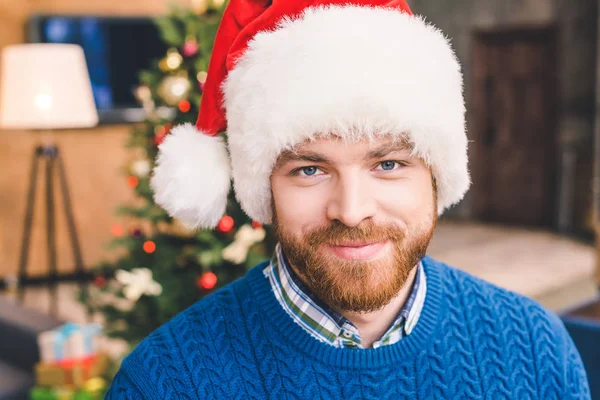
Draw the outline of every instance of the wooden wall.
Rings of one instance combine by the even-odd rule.
[[[111,254],[102,247],[111,239],[110,227],[118,221],[114,215],[114,208],[119,204],[133,201],[133,196],[119,171],[131,155],[124,150],[123,144],[131,127],[123,125],[83,130],[58,131],[55,136],[63,155],[68,179],[70,184],[72,201],[85,264],[90,266]],[[32,152],[39,137],[31,132],[0,130],[0,277],[16,274],[20,250],[28,182]],[[85,13],[109,15],[155,15],[167,12],[167,0],[0,0],[0,48],[10,44],[24,42],[24,23],[30,14],[41,12],[68,13]],[[37,275],[43,273],[47,269],[43,193],[43,183],[39,180],[29,264],[30,270]],[[56,203],[58,212],[57,229],[58,259],[61,270],[68,271],[73,265],[62,206],[57,197]]]

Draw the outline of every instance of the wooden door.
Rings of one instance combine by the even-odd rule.
[[[480,220],[531,226],[551,226],[554,222],[556,198],[556,175],[558,162],[557,145],[557,78],[556,31],[551,28],[514,29],[491,32],[480,32],[475,35],[473,59],[474,67],[473,95],[471,104],[474,120],[471,167],[473,183],[473,209],[475,217]]]

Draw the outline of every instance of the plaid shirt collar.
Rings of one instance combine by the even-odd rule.
[[[345,347],[362,348],[360,334],[357,328],[346,318],[316,298],[297,276],[289,266],[279,243],[270,262],[263,271],[268,278],[277,299],[287,313],[302,327],[315,338],[336,347]],[[396,343],[406,335],[410,334],[417,322],[422,310],[426,293],[426,276],[421,262],[419,262],[414,283],[408,298],[395,320],[379,340],[373,343],[373,348]]]

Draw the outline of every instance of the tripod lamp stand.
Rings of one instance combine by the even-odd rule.
[[[54,193],[55,173],[58,178],[59,187],[66,215],[67,223],[77,274],[83,277],[84,269],[62,156],[52,137],[52,130],[60,129],[93,127],[99,122],[87,68],[82,48],[78,45],[64,44],[22,44],[4,47],[1,55],[0,74],[0,128],[15,130],[32,130],[42,133],[42,138],[33,152],[19,263],[19,300],[23,300],[24,286],[33,281],[27,268],[39,166],[41,163],[44,169],[45,190],[46,236],[48,260],[48,274],[42,280],[49,284],[51,295],[50,312],[55,314],[57,309],[56,286],[59,276],[57,271]]]

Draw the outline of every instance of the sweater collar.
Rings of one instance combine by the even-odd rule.
[[[266,335],[274,342],[285,343],[303,353],[307,356],[321,361],[329,365],[334,365],[342,367],[376,367],[393,364],[412,356],[429,344],[435,339],[441,306],[444,298],[442,294],[442,272],[445,266],[427,256],[421,260],[427,280],[427,296],[418,321],[411,334],[394,344],[377,348],[364,349],[360,350],[344,348],[337,348],[317,340],[309,334],[289,316],[281,306],[275,295],[269,282],[265,277],[263,271],[268,263],[263,263],[253,268],[247,275],[248,286],[253,300],[252,307],[257,307],[258,315],[262,315],[262,322]]]

